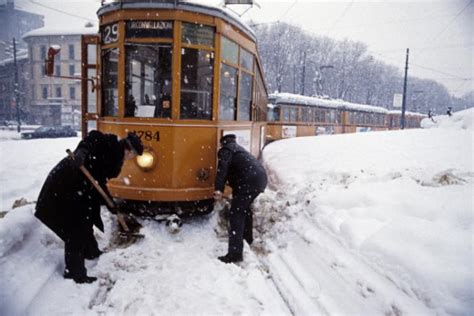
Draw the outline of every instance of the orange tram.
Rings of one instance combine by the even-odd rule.
[[[267,114],[268,118],[267,127],[266,141],[271,142],[279,139],[303,136],[311,136],[325,134],[331,134],[376,131],[400,129],[401,111],[390,111],[381,107],[352,103],[341,100],[327,99],[320,97],[310,97],[287,93],[275,93],[268,96],[269,101]],[[413,112],[405,112],[405,116],[406,128],[419,128],[421,121],[426,115]]]
[[[139,205],[142,212],[187,214],[197,212],[206,212],[211,204],[217,163],[217,153],[220,136],[227,134],[236,134],[239,143],[257,156],[264,146],[267,99],[267,94],[256,46],[256,36],[250,28],[221,8],[174,1],[122,1],[102,4],[98,12],[100,26],[98,35],[84,35],[82,41],[82,96],[83,136],[92,129],[124,136],[129,132],[135,132],[145,144],[145,153],[134,161],[125,163],[119,177],[109,182],[108,187],[113,196],[127,201],[127,205]]]

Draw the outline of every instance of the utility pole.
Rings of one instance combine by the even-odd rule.
[[[405,127],[405,120],[406,102],[407,82],[408,65],[409,55],[409,48],[407,48],[406,53],[406,58],[405,73],[403,90],[402,107],[401,119],[400,126],[401,124],[401,129],[404,129]]]
[[[304,50],[303,55],[303,61],[302,76],[301,81],[302,79],[301,85],[302,83],[302,95],[305,95],[305,71],[306,57],[306,53]]]
[[[17,132],[20,133],[21,131],[20,113],[19,94],[18,72],[17,66],[16,45],[16,41],[14,37],[13,40],[13,47],[14,67],[14,86],[15,104],[16,108],[17,124]]]

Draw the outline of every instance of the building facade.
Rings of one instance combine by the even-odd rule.
[[[0,61],[11,57],[11,44],[14,37],[18,42],[18,49],[26,48],[26,44],[20,41],[22,35],[31,30],[43,27],[44,25],[44,16],[15,9],[14,0],[0,0]]]
[[[81,111],[81,81],[79,80],[50,77],[46,76],[45,71],[45,61],[49,47],[53,45],[57,45],[61,48],[60,52],[55,58],[54,75],[59,76],[81,76],[81,36],[84,34],[96,34],[97,30],[93,26],[79,29],[67,31],[65,30],[40,29],[29,32],[23,36],[23,40],[28,44],[28,52],[30,57],[29,67],[30,79],[29,94],[30,104],[29,111],[35,119],[36,123],[44,125],[68,125],[78,129],[80,127]]]
[[[10,58],[0,61],[0,122],[4,123],[7,121],[18,121],[18,115],[21,121],[26,122],[29,120],[28,105],[29,100],[27,98],[29,94],[29,62],[26,50],[20,50],[17,54],[17,59],[16,68],[15,66],[13,58]],[[18,78],[18,92],[15,96],[15,71],[17,72]],[[19,107],[19,111],[17,113],[17,103]]]
[[[0,122],[13,121],[17,120],[17,113],[20,114],[21,121],[27,121],[30,119],[28,111],[29,103],[28,96],[30,95],[29,86],[30,75],[29,70],[29,61],[26,48],[26,43],[21,40],[22,35],[30,30],[39,28],[44,25],[43,16],[15,9],[14,0],[0,0]],[[15,39],[17,60],[16,69],[13,56],[13,39]],[[15,96],[15,71],[18,75],[18,92]],[[17,102],[19,105],[19,111],[17,112],[16,108]]]

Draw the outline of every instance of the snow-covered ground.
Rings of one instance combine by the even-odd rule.
[[[149,315],[219,314],[272,315],[474,315],[473,228],[473,126],[474,110],[470,109],[448,117],[441,116],[423,123],[426,129],[299,138],[275,142],[265,148],[263,159],[271,180],[270,188],[256,200],[255,226],[257,239],[252,247],[245,246],[245,263],[227,266],[215,258],[225,253],[227,245],[216,214],[186,222],[181,232],[175,235],[169,234],[162,223],[143,221],[146,238],[127,248],[112,248],[97,260],[87,262],[89,274],[99,276],[99,282],[80,286],[62,278],[63,262],[63,243],[32,215],[34,203],[11,210],[13,202],[21,197],[34,201],[49,170],[65,155],[64,149],[75,147],[80,138],[21,140],[0,130],[0,211],[8,211],[0,220],[0,315],[60,315],[64,314]],[[100,246],[107,248],[117,224],[105,210],[106,234],[96,233]]]

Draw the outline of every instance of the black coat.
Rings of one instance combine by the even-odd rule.
[[[70,158],[64,158],[57,164],[49,174],[41,190],[36,206],[35,216],[56,233],[63,240],[68,237],[73,227],[88,226],[94,225],[103,231],[103,223],[100,216],[100,204],[106,204],[104,200],[78,167],[74,166]],[[75,152],[78,157],[82,152],[84,159],[84,165],[107,193],[108,191],[106,186],[107,180],[118,176],[123,165],[124,153],[124,148],[122,143],[118,141],[117,136],[110,134],[103,134],[98,131],[91,131],[85,139],[80,142]]]
[[[267,178],[265,170],[260,162],[246,150],[235,142],[227,142],[218,152],[218,165],[215,186],[215,190],[223,191],[227,180],[232,188],[234,194],[258,193],[263,192],[267,184]]]

